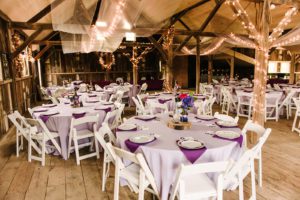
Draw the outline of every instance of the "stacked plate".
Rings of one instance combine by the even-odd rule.
[[[212,116],[208,115],[197,115],[196,118],[198,119],[210,121],[208,120],[213,120],[216,119]]]
[[[119,130],[128,131],[136,129],[138,127],[134,124],[128,123],[127,123],[120,125],[118,128]]]
[[[230,121],[218,121],[217,124],[224,127],[237,127],[238,126],[237,123]]]
[[[156,138],[155,139],[154,135],[142,134],[137,134],[135,135],[130,137],[129,140],[130,141],[134,143],[141,144],[149,143],[155,140]]]
[[[141,115],[136,117],[137,119],[146,120],[151,120],[156,118],[156,116],[152,115]]]
[[[219,131],[215,132],[215,135],[222,138],[231,139],[235,139],[240,137],[240,134],[236,132],[232,131]]]
[[[204,148],[205,146],[203,142],[199,140],[195,139],[191,137],[182,137],[177,141],[177,145],[182,148],[187,149],[194,150]]]

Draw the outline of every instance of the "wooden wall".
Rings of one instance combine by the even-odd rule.
[[[96,53],[90,53],[86,54],[82,53],[63,54],[62,50],[56,47],[52,47],[41,59],[43,83],[44,86],[55,85],[61,85],[63,80],[75,80],[78,75],[79,79],[86,82],[93,81],[99,81],[107,79],[106,72],[99,63],[99,55]],[[123,77],[124,80],[131,81],[132,79],[132,65],[128,58],[123,56],[121,52],[114,52],[115,59],[115,63],[112,68],[108,74],[108,80],[114,81],[118,77]],[[152,76],[155,80],[160,78],[159,65],[159,56],[157,56],[157,52],[153,51],[146,55],[145,62],[141,62],[139,65],[139,79],[144,76],[149,80]]]

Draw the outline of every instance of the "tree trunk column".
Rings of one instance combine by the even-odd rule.
[[[200,39],[198,35],[196,41],[197,42],[196,51],[196,93],[199,94],[200,90],[200,84],[199,86],[200,82]]]
[[[170,45],[168,51],[168,59],[166,69],[166,78],[167,88],[168,86],[167,90],[172,90],[173,84],[173,49],[172,45]]]
[[[138,81],[138,67],[135,65],[133,65],[133,84],[136,85],[137,85]]]
[[[290,72],[289,82],[290,84],[294,84],[295,78],[295,72],[294,74],[295,70],[295,53],[292,53],[291,59]]]

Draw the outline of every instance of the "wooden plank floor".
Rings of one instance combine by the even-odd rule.
[[[58,157],[49,155],[46,156],[46,167],[41,167],[39,162],[34,161],[31,163],[27,162],[27,154],[24,150],[18,158],[15,155],[15,137],[13,132],[2,139],[0,143],[0,199],[13,199],[40,200],[44,199],[51,200],[76,199],[80,200],[87,199],[113,199],[113,168],[111,171],[111,177],[108,181],[106,187],[106,192],[101,192],[102,161],[92,158],[81,162],[81,166],[77,166],[73,154],[70,160],[65,161]],[[263,149],[263,188],[257,187],[257,199],[284,200],[282,199],[293,200],[300,199],[300,138],[297,133],[291,133],[292,120],[280,119],[279,123],[272,121],[267,122],[266,126],[273,129],[271,135]],[[137,199],[136,195],[132,194],[128,188],[121,188],[120,195],[121,200]],[[236,190],[233,192],[225,192],[224,198],[229,200],[238,199],[238,194]],[[248,176],[245,182],[245,197],[248,198],[251,188]],[[242,127],[246,120],[241,118],[240,125]],[[150,194],[146,194],[145,199],[152,199]]]

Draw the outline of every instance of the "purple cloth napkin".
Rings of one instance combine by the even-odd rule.
[[[134,153],[138,148],[140,145],[145,145],[155,141],[156,139],[156,138],[152,141],[144,143],[140,143],[140,144],[132,142],[128,139],[125,141],[125,144],[130,151],[130,152]]]
[[[221,128],[238,128],[237,124],[236,126],[223,126],[219,124],[216,122],[214,123]]]
[[[209,119],[204,119],[196,116],[195,118],[198,119],[206,121],[210,121],[215,120],[215,118]]]
[[[72,116],[76,119],[84,117],[86,113],[84,112],[82,113],[73,113]]]
[[[95,94],[93,95],[88,95],[88,97],[97,97],[97,95]]]
[[[179,148],[188,160],[193,164],[197,159],[203,155],[203,153],[208,149],[205,147],[200,149],[190,150],[192,149],[187,149],[180,147]]]
[[[152,120],[156,118],[155,116],[151,118],[146,119],[142,118],[141,119],[139,116],[135,117],[135,119],[138,119],[144,121],[148,121]]]
[[[233,139],[231,139],[220,137],[216,135],[212,136],[215,138],[226,140],[236,142],[240,145],[241,148],[243,141],[243,136],[241,133],[240,137]]]
[[[173,99],[158,99],[158,102],[162,104],[163,104]]]
[[[59,114],[60,113],[53,113],[55,114],[45,115],[40,115],[40,117],[45,124],[51,116]]]
[[[106,113],[111,111],[113,109],[110,107],[106,107],[108,108],[95,108],[95,110],[102,110],[106,112]]]

